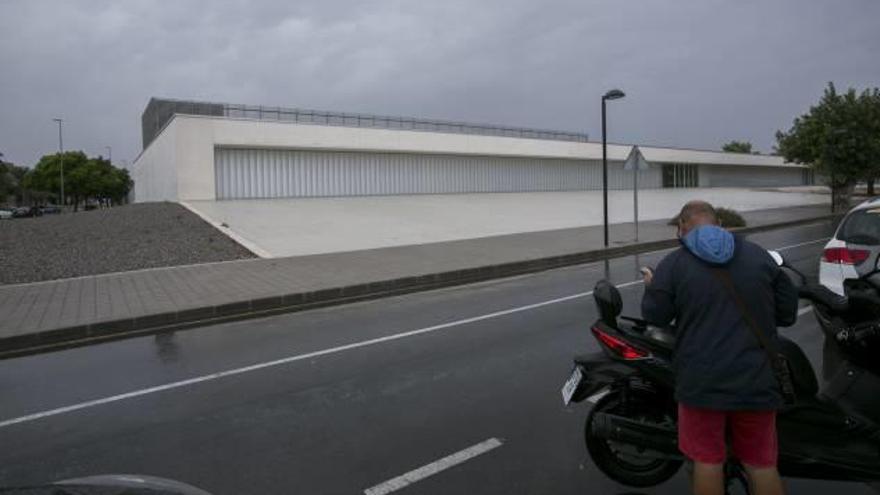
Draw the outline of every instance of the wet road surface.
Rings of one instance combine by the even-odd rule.
[[[591,298],[584,295],[604,276],[619,284],[638,280],[637,267],[656,264],[664,251],[515,278],[319,310],[212,326],[173,334],[145,337],[0,362],[0,486],[23,485],[99,473],[140,473],[182,480],[217,494],[338,494],[388,489],[383,483],[415,470],[399,494],[623,493],[678,494],[688,490],[683,472],[664,486],[638,491],[615,484],[598,472],[587,456],[581,436],[587,405],[563,406],[559,391],[571,368],[572,355],[598,349],[587,328],[597,316]],[[781,248],[791,263],[815,277],[819,253],[832,228],[826,223],[753,235],[752,239],[769,248]],[[807,312],[793,328],[783,330],[816,359],[820,356],[821,336],[813,316]],[[873,493],[860,484],[790,480],[791,493]],[[623,287],[624,314],[637,314],[642,285],[636,282]]]

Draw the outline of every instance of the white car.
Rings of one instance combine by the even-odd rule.
[[[819,282],[840,295],[846,295],[846,281],[856,279],[877,269],[880,259],[880,198],[875,198],[864,202],[853,208],[841,222],[831,240],[826,244],[820,263]]]
[[[13,218],[13,214],[11,210],[5,209],[0,209],[0,219],[9,219]]]

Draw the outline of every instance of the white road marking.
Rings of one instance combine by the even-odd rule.
[[[193,385],[218,379],[314,358],[433,332],[449,328],[522,312],[593,295],[593,291],[587,291],[540,302],[428,327],[335,347],[243,367],[200,376],[184,380],[93,400],[0,421],[0,428],[6,427],[120,401]],[[776,248],[778,250],[783,250],[819,242],[821,239],[798,244]],[[619,284],[615,287],[622,288],[642,284],[642,279]]]
[[[800,309],[797,313],[798,317],[802,316],[812,311],[813,307],[811,304]]]
[[[488,452],[503,445],[502,441],[496,438],[491,438],[485,441],[467,448],[414,470],[365,490],[364,495],[386,495],[445,470]]]
[[[827,242],[831,237],[824,237],[826,238],[817,239],[800,243],[782,247],[774,249],[780,251],[791,249],[804,246],[822,242]]]
[[[438,331],[453,327],[531,310],[592,295],[593,290],[518,307],[414,330],[321,350],[239,368],[219,372],[103,398],[5,420],[0,422],[1,428],[115,402],[206,382],[263,369],[342,352]],[[643,283],[642,279],[617,285],[619,289]]]

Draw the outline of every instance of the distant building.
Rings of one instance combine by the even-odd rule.
[[[142,116],[143,150],[132,166],[136,202],[263,198],[587,190],[602,188],[601,143],[589,142],[583,134],[421,119],[158,99],[151,99]],[[811,170],[776,156],[639,146],[651,169],[638,173],[641,188],[700,187],[755,187],[806,185],[814,182]],[[628,145],[609,145],[609,186],[614,189],[632,188],[632,172],[623,170],[623,163],[632,147]]]

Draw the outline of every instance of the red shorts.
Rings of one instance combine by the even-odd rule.
[[[678,428],[679,448],[684,455],[696,462],[708,464],[723,464],[727,458],[726,439],[729,433],[733,455],[745,465],[756,468],[776,467],[778,452],[775,411],[719,411],[696,408],[679,404],[678,413]]]

